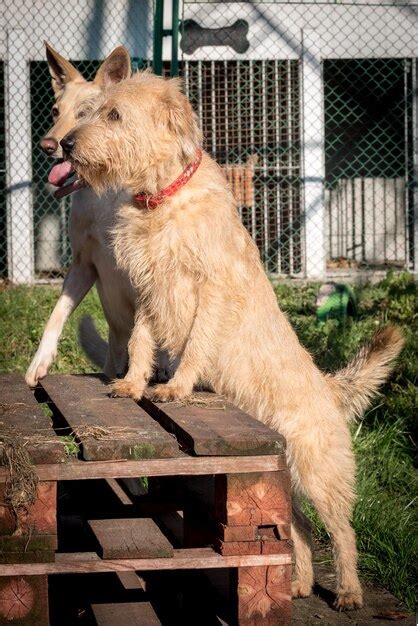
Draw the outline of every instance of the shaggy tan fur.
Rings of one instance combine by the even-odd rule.
[[[73,262],[66,275],[61,295],[47,323],[39,346],[26,373],[26,382],[34,387],[47,373],[56,356],[60,335],[68,318],[95,283],[109,327],[109,343],[103,341],[89,318],[84,319],[80,329],[81,343],[87,354],[106,375],[113,378],[118,374],[126,372],[128,359],[127,346],[134,320],[135,294],[127,274],[116,267],[110,234],[123,193],[110,191],[99,198],[91,189],[85,188],[74,192],[69,220],[69,234],[71,243]],[[50,155],[55,159],[63,156],[59,142],[92,108],[97,97],[105,86],[130,76],[131,70],[129,53],[122,47],[116,48],[101,65],[93,81],[86,81],[73,65],[46,43],[48,64],[55,96],[53,111],[54,123],[44,138],[55,142],[56,150]],[[160,353],[157,359],[156,375],[158,380],[163,381],[170,377],[174,368],[170,366],[167,355]]]
[[[140,399],[146,387],[157,345],[182,358],[172,381],[154,388],[153,396],[158,401],[178,400],[192,393],[193,385],[203,379],[247,412],[281,432],[287,439],[287,453],[295,494],[303,494],[312,501],[332,538],[338,577],[336,608],[349,609],[362,606],[362,593],[356,569],[355,535],[350,523],[354,497],[354,463],[347,418],[363,410],[390,370],[389,363],[400,351],[403,342],[396,328],[386,329],[343,370],[333,377],[322,374],[301,344],[282,311],[260,261],[258,250],[240,221],[232,195],[220,167],[205,153],[201,166],[187,184],[153,211],[131,200],[120,209],[114,242],[118,266],[128,271],[138,295],[135,327],[129,343],[130,367],[125,379],[113,382],[114,393]],[[95,114],[72,133],[76,145],[70,156],[77,170],[98,193],[112,186],[134,193],[154,193],[173,181],[194,157],[202,141],[196,118],[177,81],[165,81],[148,73],[141,73],[109,89]],[[311,593],[313,579],[311,547],[303,528],[295,516],[293,527],[296,563],[293,595],[306,596]]]

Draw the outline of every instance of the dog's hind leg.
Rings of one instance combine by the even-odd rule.
[[[300,484],[303,491],[313,504],[331,537],[337,576],[337,584],[335,606],[338,610],[348,610],[362,607],[362,591],[357,572],[357,555],[355,534],[350,522],[354,499],[353,487],[354,481],[354,461],[348,434],[339,432],[340,436],[330,440],[326,451],[317,449],[313,444],[303,450],[303,459],[304,465],[302,473],[298,467]],[[306,549],[302,548],[296,531],[296,543],[301,551],[304,559],[306,555]],[[302,573],[302,580],[307,582],[310,577],[310,567],[306,575]],[[345,443],[345,447],[338,447],[338,443]],[[303,568],[303,562],[298,571]]]
[[[336,598],[334,604],[335,608],[339,610],[349,610],[359,608],[363,606],[361,585],[358,577],[357,568],[357,554],[355,533],[350,523],[351,507],[338,506],[338,500],[345,496],[341,495],[337,495],[335,506],[330,509],[327,507],[322,507],[322,503],[315,504],[319,514],[330,534],[333,546],[334,561],[336,566],[337,580]]]
[[[292,597],[307,597],[311,594],[314,578],[312,560],[312,550],[311,527],[308,527],[308,520],[304,517],[295,501],[294,500],[292,510],[292,520],[291,535],[294,547],[294,579],[292,582]]]

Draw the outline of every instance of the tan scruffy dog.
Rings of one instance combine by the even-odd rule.
[[[119,211],[119,222],[115,232],[115,248],[118,265],[128,271],[138,294],[136,323],[129,345],[129,370],[125,378],[112,383],[115,394],[141,398],[147,385],[157,344],[181,360],[172,381],[154,388],[152,397],[160,401],[179,399],[191,394],[194,384],[203,379],[244,410],[281,432],[287,438],[289,463],[295,493],[307,496],[313,503],[332,538],[338,575],[336,608],[351,609],[362,606],[362,592],[356,569],[355,535],[350,523],[354,497],[354,462],[347,422],[356,414],[361,414],[391,369],[390,363],[401,350],[402,338],[397,330],[389,327],[377,333],[368,347],[362,349],[350,364],[334,376],[321,374],[277,305],[275,294],[263,269],[256,246],[239,220],[233,196],[220,168],[206,153],[201,160],[201,135],[192,108],[175,80],[164,80],[149,73],[141,73],[108,89],[94,115],[61,142],[76,170],[98,194],[109,188],[125,188],[132,197]],[[309,596],[313,582],[311,547],[296,518],[292,528],[296,560],[293,596]]]

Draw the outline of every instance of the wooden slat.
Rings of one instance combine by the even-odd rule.
[[[97,604],[92,606],[93,613],[98,626],[120,626],[122,623],[125,624],[145,626],[161,626],[161,623],[149,602],[133,602],[131,603]]]
[[[107,478],[106,481],[107,484],[121,504],[125,506],[133,506],[133,501],[121,486],[115,478]]]
[[[163,458],[179,456],[179,450],[175,438],[169,434],[132,400],[125,398],[111,398],[104,377],[97,375],[56,375],[45,378],[42,382],[42,386],[54,404],[77,435],[82,445],[83,458],[89,460]],[[96,438],[88,433],[88,429],[97,427],[105,429],[110,433],[104,438]]]
[[[173,402],[167,403],[154,403],[144,397],[140,403],[143,408],[154,417],[168,430],[174,433],[184,446],[198,455],[213,455],[222,456],[236,455],[285,454],[285,441],[282,436],[259,421],[251,417],[221,397],[205,392],[194,393],[196,400],[189,404],[185,404]]]
[[[11,541],[21,539],[24,545],[30,539],[34,539],[40,535],[56,535],[56,526],[57,490],[55,481],[38,482],[34,499],[32,504],[27,512],[20,512],[19,517],[19,533],[15,534],[17,521],[16,517],[11,508],[2,505],[7,502],[6,485],[0,482],[0,541]],[[29,550],[29,544],[25,547]],[[40,549],[37,545],[36,550]],[[30,549],[34,549],[32,545]],[[48,465],[45,467],[52,467]]]
[[[72,480],[105,478],[135,478],[139,476],[166,476],[189,475],[225,474],[232,473],[236,474],[262,471],[269,472],[284,469],[286,461],[283,456],[268,455],[270,456],[232,457],[202,457],[198,458],[186,456],[178,458],[158,459],[152,459],[137,461],[75,461],[63,464],[39,465],[34,467],[40,480]],[[0,466],[0,482],[6,480],[8,476],[8,469]]]
[[[224,556],[258,554],[286,554],[291,555],[292,551],[292,545],[288,540],[271,542],[273,541],[263,542],[264,541],[245,542],[225,542],[217,539],[214,543],[214,547]]]
[[[158,519],[159,524],[163,526],[165,531],[169,533],[169,535],[173,537],[177,545],[184,546],[184,528],[183,511],[172,511],[174,512],[159,514]]]
[[[258,538],[258,529],[256,525],[250,526],[228,526],[224,524],[218,523],[217,528],[218,535],[219,539],[225,542],[248,541],[256,541]]]
[[[96,553],[84,553],[56,554],[55,563],[39,563],[0,565],[0,577],[5,576],[80,573],[131,571],[154,571],[192,569],[206,569],[236,567],[252,567],[264,565],[286,565],[291,563],[291,556],[287,554],[279,554],[224,556],[219,555],[212,548],[204,548],[200,549],[182,549],[174,550],[174,558],[101,560]]]
[[[23,578],[19,576],[14,578],[0,578],[0,624],[3,626],[9,625],[32,626],[49,626],[48,605],[48,581],[47,576],[38,576],[34,578]]]
[[[12,436],[16,434],[16,442],[25,446],[33,463],[55,463],[62,462],[65,458],[64,447],[52,428],[48,417],[42,411],[32,392],[27,386],[22,376],[9,374],[0,376],[0,441],[2,432],[8,435],[10,429]],[[0,464],[2,456],[2,446],[0,442]]]
[[[120,582],[124,589],[129,590],[139,590],[146,591],[146,585],[144,580],[139,576],[138,576],[136,572],[131,571],[127,572],[116,572]]]
[[[291,565],[272,566],[265,566],[253,568],[244,567],[232,572],[232,584],[237,590],[236,622],[248,626],[256,626],[263,623],[267,625],[280,624],[280,626],[290,626],[291,622]]]
[[[217,519],[222,523],[229,526],[270,525],[289,525],[291,518],[291,488],[289,472],[285,470],[277,473],[259,473],[253,472],[246,475],[239,475],[235,474],[216,476],[215,481],[215,505]]]
[[[112,519],[90,520],[89,524],[100,545],[100,556],[105,559],[148,558],[173,558],[173,547],[152,519],[144,518],[130,518],[128,519]]]

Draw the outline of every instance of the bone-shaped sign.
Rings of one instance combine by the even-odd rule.
[[[237,20],[232,26],[211,29],[201,27],[198,23],[190,19],[186,19],[182,25],[182,37],[180,45],[183,52],[187,54],[193,54],[199,47],[210,46],[230,46],[238,53],[243,53],[247,51],[249,47],[249,42],[247,38],[249,27],[248,22],[242,19]]]

